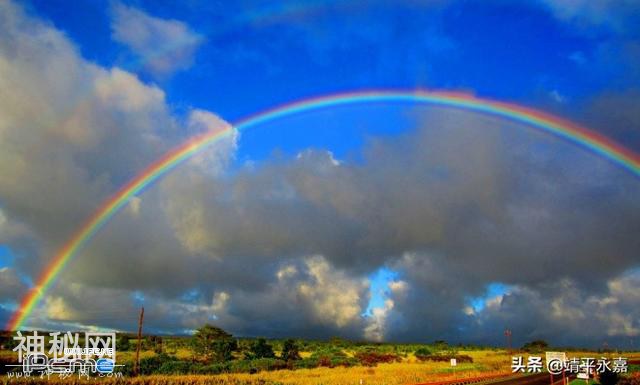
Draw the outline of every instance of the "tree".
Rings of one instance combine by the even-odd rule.
[[[265,338],[259,338],[254,341],[251,347],[251,358],[257,359],[260,358],[274,358],[275,356],[272,346],[268,344]]]
[[[218,362],[227,361],[232,359],[232,354],[238,347],[237,342],[232,335],[220,328],[207,324],[196,331],[193,338],[194,351],[200,355],[204,360],[208,361],[213,359]]]
[[[432,353],[429,349],[425,347],[420,347],[422,348],[417,349],[414,354],[416,358],[422,361],[426,360],[427,358],[428,357],[432,355]]]
[[[294,339],[288,339],[284,341],[281,356],[282,359],[286,361],[295,360],[300,360],[299,348]]]
[[[128,351],[130,348],[130,340],[129,336],[125,335],[121,335],[118,339],[117,342],[117,349],[120,351]]]
[[[547,349],[549,345],[546,341],[542,340],[533,340],[535,341],[528,342],[523,345],[522,350],[533,353],[538,353],[543,351]]]

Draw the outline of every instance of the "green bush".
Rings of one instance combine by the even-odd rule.
[[[426,360],[427,358],[428,357],[432,355],[432,353],[429,349],[425,347],[422,347],[420,348],[414,352],[415,357],[422,361]]]
[[[448,362],[452,359],[456,359],[457,363],[473,363],[473,358],[467,355],[449,354],[440,354],[422,355],[418,355],[416,351],[416,357],[421,361],[444,362]]]
[[[542,340],[533,340],[535,341],[528,342],[523,345],[522,350],[523,350],[530,353],[539,353],[545,351],[549,346],[549,345],[546,341]]]
[[[159,368],[154,374],[187,374],[197,372],[197,366],[200,364],[195,364],[191,362],[175,360],[176,361],[169,361],[162,364]]]
[[[226,362],[218,363],[206,365],[196,365],[192,367],[192,373],[197,374],[219,374],[231,371],[230,370],[230,364]]]
[[[154,356],[141,359],[140,362],[139,374],[146,375],[157,373],[160,368],[167,362],[176,361],[175,357],[164,354],[159,354]]]
[[[366,366],[375,366],[379,363],[388,363],[402,360],[396,354],[388,353],[384,353],[373,351],[367,351],[365,352],[359,352],[355,354],[355,358],[358,360],[361,365]]]
[[[270,358],[274,358],[275,356],[273,349],[271,345],[267,343],[266,339],[262,338],[257,338],[251,346],[251,351],[249,355],[251,359]]]
[[[347,356],[341,349],[331,346],[320,350],[313,352],[309,360],[304,363],[305,367],[319,367],[353,366],[358,364],[358,360]],[[315,366],[310,366],[314,363],[315,361]]]
[[[130,339],[129,336],[125,335],[120,335],[117,340],[117,350],[120,351],[127,351],[131,349]]]
[[[318,358],[314,358],[308,357],[310,358],[303,358],[294,362],[293,367],[295,369],[309,369],[318,367]]]
[[[459,363],[473,363],[473,359],[471,356],[465,355],[457,355],[453,358],[456,358],[458,364]]]
[[[340,349],[335,347],[325,347],[324,349],[320,349],[313,352],[311,356],[312,358],[329,357],[347,357],[346,353]]]
[[[299,348],[294,339],[288,339],[284,341],[282,349],[281,358],[286,361],[297,360],[301,358],[299,354]]]
[[[359,363],[357,359],[349,357],[333,357],[330,359],[330,363],[329,367],[335,367],[340,366],[349,367],[358,365]]]

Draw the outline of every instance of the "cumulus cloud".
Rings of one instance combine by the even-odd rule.
[[[309,277],[308,281],[299,283],[297,289],[298,293],[311,308],[315,317],[324,323],[331,323],[340,328],[359,319],[362,312],[362,300],[368,286],[364,280],[359,282],[338,271],[333,271],[327,261],[320,257],[313,257],[306,260],[306,266]]]
[[[368,284],[364,278],[352,276],[329,265],[325,258],[317,255],[298,258],[282,263],[268,275],[263,271],[261,275],[269,282],[258,290],[240,282],[253,278],[243,271],[233,273],[231,263],[224,264],[224,270],[219,276],[234,274],[234,278],[225,282],[210,274],[214,269],[210,269],[199,277],[192,271],[189,276],[191,286],[174,293],[158,290],[157,286],[142,287],[142,298],[134,301],[133,294],[138,290],[111,284],[105,286],[90,279],[85,282],[72,282],[68,279],[63,280],[52,290],[46,304],[34,313],[31,320],[32,324],[61,325],[70,323],[111,328],[117,330],[130,330],[135,324],[135,317],[141,305],[145,305],[145,324],[149,330],[167,332],[190,332],[205,323],[214,323],[240,335],[264,335],[283,336],[300,335],[324,338],[336,335],[361,337],[366,322],[360,315],[366,307],[368,299]],[[164,286],[175,286],[174,274],[137,270],[140,275],[165,276]],[[130,278],[118,277],[122,281]]]
[[[342,276],[355,282],[385,263],[404,278],[391,287],[388,306],[375,312],[373,319],[358,318],[356,308],[367,295],[353,293],[344,312],[349,315],[350,336],[412,340],[423,335],[457,340],[462,335],[459,328],[471,328],[467,299],[481,294],[488,283],[496,281],[519,285],[540,297],[545,282],[566,278],[580,283],[567,289],[580,298],[605,290],[607,283],[637,264],[637,217],[636,182],[623,171],[568,144],[528,134],[521,127],[514,131],[513,123],[450,111],[430,110],[418,115],[424,127],[403,137],[368,143],[363,163],[334,162],[328,152],[308,150],[290,159],[273,160],[221,179],[198,178],[185,174],[169,176],[161,185],[165,214],[181,245],[200,256],[197,270],[205,273],[195,276],[176,264],[173,276],[198,277],[201,283],[210,282],[230,293],[234,303],[219,321],[250,334],[260,330],[276,335],[284,330],[315,333],[298,325],[302,320],[327,330],[340,330],[340,324],[328,325],[322,315],[341,308],[341,296],[332,301],[313,294],[326,285],[328,275],[332,284],[346,285]],[[281,264],[280,260],[294,260],[313,253],[321,253],[323,263]],[[283,320],[267,308],[284,309],[299,313]],[[479,340],[495,332],[484,329],[473,337]],[[532,158],[530,145],[547,149]],[[260,319],[269,326],[257,326],[249,321]],[[491,309],[499,299],[495,297],[486,307]],[[298,310],[277,300],[284,298]],[[331,268],[332,274],[316,273]],[[551,314],[560,319],[565,316],[558,312]],[[590,291],[579,285],[589,282]],[[551,324],[561,331],[561,322]],[[242,266],[253,266],[244,272]],[[297,281],[306,275],[308,281]]]
[[[393,310],[394,302],[388,298],[384,303],[384,307],[377,307],[372,309],[369,321],[367,325],[364,330],[364,337],[369,340],[374,341],[383,341],[385,336],[386,322],[387,317],[389,312]]]
[[[204,40],[203,36],[191,30],[188,25],[183,22],[171,19],[164,19],[152,16],[139,9],[116,3],[113,7],[113,15],[111,25],[113,39],[129,48],[142,67],[156,76],[166,76],[177,71],[187,69],[192,65],[195,52]]]
[[[628,347],[628,339],[640,335],[637,306],[639,298],[631,292],[638,291],[638,280],[640,276],[635,272],[628,272],[608,281],[606,289],[594,293],[573,280],[562,280],[534,289],[527,287],[519,287],[489,304],[471,322],[468,334],[487,336],[487,329],[494,328],[496,334],[500,326],[507,325],[518,332],[517,341],[521,342],[538,338],[550,339],[559,345],[570,345],[583,344],[586,339],[593,346],[600,346],[606,342]]]
[[[210,150],[199,153],[189,159],[190,165],[198,168],[206,174],[211,174],[213,175],[221,173],[233,158],[237,146],[238,134],[237,130],[233,129],[230,124],[211,112],[198,109],[193,109],[188,116],[187,125],[189,131],[195,135],[214,132],[219,132],[223,135],[227,133],[228,139],[217,142]]]
[[[0,4],[0,68],[0,164],[0,242],[9,246],[16,256],[13,274],[22,274],[33,279],[66,240],[99,204],[163,153],[189,136],[215,129],[225,123],[207,111],[193,110],[185,121],[174,116],[161,89],[141,82],[136,76],[118,68],[106,69],[84,60],[66,36],[47,23],[29,15],[20,7],[10,2]],[[133,198],[127,211],[133,227],[136,218],[146,218],[143,214],[153,210],[141,203],[141,197]],[[225,151],[210,147],[215,156],[207,163],[209,167],[220,168],[213,163],[232,151],[233,146],[224,139],[218,143]],[[192,123],[198,117],[204,122],[197,126]],[[17,301],[20,295],[11,299]]]
[[[426,109],[415,114],[421,128],[398,138],[372,139],[365,147],[362,162],[333,161],[330,152],[308,149],[291,158],[270,160],[220,179],[173,175],[161,185],[166,200],[165,213],[180,242],[192,252],[209,256],[221,269],[233,272],[233,281],[216,273],[215,280],[231,293],[236,311],[234,321],[274,317],[272,313],[247,305],[256,303],[247,293],[259,293],[262,302],[282,307],[273,297],[281,297],[282,283],[310,273],[311,282],[325,282],[316,278],[309,264],[283,264],[279,262],[317,253],[323,256],[322,268],[338,271],[331,274],[334,285],[347,277],[356,282],[381,266],[388,266],[403,278],[390,288],[389,301],[370,318],[356,316],[355,290],[349,307],[355,336],[409,340],[427,336],[458,340],[464,335],[479,340],[490,334],[493,341],[500,338],[493,330],[481,329],[484,334],[461,334],[461,330],[474,328],[467,298],[482,295],[487,284],[498,281],[524,288],[535,297],[544,297],[543,287],[558,279],[577,283],[565,289],[578,299],[601,294],[608,285],[637,264],[638,241],[635,236],[640,225],[634,212],[638,212],[637,182],[623,170],[572,145],[534,134],[515,124],[463,112]],[[340,297],[334,302],[312,295],[311,283],[304,283],[301,297],[316,304],[300,308],[324,328],[322,314],[333,314],[324,307],[340,308]],[[564,312],[549,312],[554,319],[546,331],[560,333]],[[253,271],[236,274],[236,264],[251,264]],[[497,296],[485,304],[491,310],[502,298]],[[287,321],[279,325],[288,330],[300,330]],[[618,327],[621,335],[634,329]]]

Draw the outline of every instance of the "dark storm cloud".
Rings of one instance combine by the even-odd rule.
[[[588,102],[585,122],[591,126],[598,129],[616,139],[619,143],[623,143],[627,146],[633,149],[640,149],[640,88],[632,88],[622,92],[609,91],[595,97]],[[636,67],[640,65],[640,44],[638,47],[638,56],[635,62]]]
[[[424,130],[399,139],[392,139],[384,142],[375,140],[364,150],[365,165],[340,164],[325,152],[304,151],[296,159],[275,161],[220,181],[201,180],[177,183],[167,207],[178,235],[189,248],[221,256],[243,254],[277,257],[317,253],[324,255],[337,265],[362,270],[367,270],[402,252],[439,243],[453,207],[458,201],[489,215],[498,215],[502,166],[493,154],[501,153],[491,135],[474,137],[469,130],[450,136],[437,131]],[[489,120],[460,114],[446,119],[449,123],[475,120],[482,129],[490,130]],[[199,227],[210,229],[208,237],[196,238]],[[464,158],[453,155],[452,151],[464,151]]]
[[[335,335],[405,340],[498,341],[501,337],[495,325],[511,325],[524,336],[549,336],[568,343],[595,343],[598,333],[565,328],[563,320],[578,308],[576,303],[594,298],[614,297],[608,308],[599,308],[599,324],[616,324],[629,308],[621,291],[609,295],[611,285],[623,279],[625,272],[638,265],[640,223],[637,180],[626,171],[570,143],[562,142],[509,122],[463,112],[426,108],[413,112],[419,129],[394,138],[370,139],[359,162],[337,160],[325,150],[307,150],[292,158],[278,157],[230,174],[211,174],[187,165],[146,193],[108,225],[65,274],[65,282],[108,290],[143,291],[151,315],[150,324],[156,330],[189,330],[209,320],[242,335],[303,335],[321,337]],[[365,276],[384,265],[398,272],[400,291],[390,291],[390,302],[377,319],[361,317],[368,300],[367,283],[360,283]],[[487,306],[485,311],[469,314],[469,299],[481,296],[490,282],[502,282],[518,289],[501,300],[505,307]],[[68,308],[95,309],[84,291],[55,291],[52,296],[78,302]],[[549,289],[557,281],[568,282],[561,297],[572,302],[566,313],[550,311],[559,294]],[[636,333],[632,322],[631,326],[612,329],[611,338]],[[90,324],[123,325],[96,317],[83,320]],[[123,295],[121,306],[112,301],[113,309],[131,307],[132,299]],[[515,302],[535,306],[537,317],[527,317],[529,306],[508,305]],[[333,286],[351,290],[331,292]],[[322,316],[336,312],[328,320]]]
[[[516,288],[510,293],[488,304],[484,311],[474,317],[468,331],[469,335],[475,335],[477,339],[488,342],[498,340],[502,329],[508,327],[513,330],[516,344],[521,344],[530,340],[543,338],[552,341],[557,346],[585,346],[600,347],[606,344],[623,348],[635,348],[630,344],[632,339],[640,334],[638,306],[640,283],[636,270],[609,281],[605,289],[597,293],[586,290],[570,280],[562,280],[546,284],[536,290],[524,287]]]
[[[12,300],[26,291],[27,285],[23,282],[20,279],[17,275],[15,270],[11,268],[7,267],[2,267],[0,270],[0,303]]]
[[[374,141],[366,147],[363,164],[336,163],[327,153],[303,152],[296,159],[277,161],[220,181],[203,180],[199,183],[177,183],[167,207],[179,238],[194,250],[219,256],[253,255],[271,258],[320,253],[338,266],[361,271],[369,271],[410,251],[431,251],[445,254],[458,271],[467,271],[483,279],[532,283],[560,276],[593,279],[594,274],[617,274],[636,263],[640,245],[635,235],[640,229],[639,207],[637,180],[603,160],[568,144],[542,138],[527,140],[526,136],[512,133],[514,124],[501,122],[464,113],[430,111],[424,128],[405,136],[380,142]],[[531,146],[540,146],[538,159],[530,155]],[[211,236],[193,237],[204,228]]]
[[[495,331],[476,327],[474,319],[464,312],[470,298],[482,295],[487,284],[498,281],[517,286],[533,298],[540,298],[541,315],[551,300],[545,288],[561,279],[571,283],[566,292],[579,299],[605,295],[610,285],[638,263],[640,221],[637,180],[626,171],[571,144],[540,135],[530,135],[524,127],[467,113],[427,109],[415,114],[421,129],[397,138],[375,139],[365,146],[363,162],[338,161],[325,151],[304,151],[294,158],[281,158],[217,180],[178,174],[163,183],[164,207],[178,238],[187,250],[211,257],[223,271],[244,256],[241,263],[247,266],[246,278],[235,277],[237,285],[224,287],[230,295],[229,309],[243,315],[228,323],[232,327],[246,324],[246,319],[262,319],[262,330],[299,330],[291,319],[257,306],[250,286],[244,287],[252,271],[269,272],[272,267],[301,256],[319,254],[338,269],[344,269],[354,280],[384,265],[398,271],[407,288],[402,296],[391,294],[394,304],[385,314],[386,337],[406,340],[436,337],[458,340],[464,335],[480,340],[496,340]],[[551,316],[537,320],[549,328],[526,335],[559,335],[565,332],[563,325]],[[269,279],[276,281],[274,274],[257,279],[271,296],[281,295],[269,286]],[[513,318],[526,320],[526,307],[513,309]],[[580,341],[580,330],[565,339],[570,342]],[[259,303],[269,303],[269,294],[261,293]],[[634,328],[616,329],[622,334],[636,333]],[[604,325],[608,313],[599,314]],[[610,314],[626,311],[621,306]]]

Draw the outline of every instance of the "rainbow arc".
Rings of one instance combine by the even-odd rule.
[[[471,95],[442,92],[375,90],[336,94],[293,102],[250,116],[223,130],[206,133],[191,139],[166,154],[148,167],[103,203],[64,245],[49,263],[35,282],[35,286],[27,293],[6,325],[6,329],[11,330],[21,329],[32,312],[44,297],[66,265],[118,211],[124,207],[132,197],[140,193],[155,181],[192,156],[233,133],[233,129],[240,131],[280,118],[300,113],[343,105],[387,102],[405,102],[450,107],[497,116],[525,124],[534,129],[551,134],[575,144],[611,161],[629,171],[636,177],[640,177],[640,156],[608,138],[596,132],[561,118],[519,105],[477,98]]]

